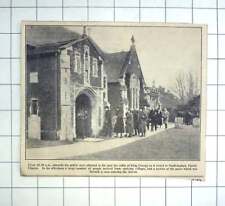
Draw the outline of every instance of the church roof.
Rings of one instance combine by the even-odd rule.
[[[33,45],[35,44],[30,44],[28,41],[27,47],[28,45],[29,49],[31,49],[28,54],[29,55],[35,54],[50,53],[55,52],[60,48],[69,43],[77,41],[77,39],[73,39],[69,40],[60,42],[48,43],[37,45],[39,44]]]
[[[91,43],[99,55],[103,58],[104,62],[104,66],[107,76],[108,82],[118,82],[118,79],[123,77],[127,70],[129,66],[129,62],[132,54],[133,54],[134,50],[130,49],[129,51],[124,51],[113,53],[108,53],[103,51],[95,42],[92,38],[86,35],[81,35],[75,32],[59,26],[29,26],[26,31],[27,45],[29,51],[28,55],[37,54],[57,52],[60,49],[66,48],[80,41],[87,40]],[[134,39],[132,36],[132,42],[134,45]]]
[[[48,53],[56,52],[57,50],[65,48],[70,46],[80,41],[86,40],[87,39],[93,46],[97,52],[102,58],[104,53],[101,49],[92,39],[92,38],[86,35],[81,35],[75,32],[59,26],[28,26],[26,31],[27,45],[29,50],[30,48],[29,55],[35,54]]]
[[[73,45],[73,44],[77,43],[81,41],[88,40],[93,46],[96,51],[100,56],[104,58],[104,53],[93,40],[89,37],[81,37],[77,39],[72,39],[70,40],[51,43],[47,43],[38,45],[34,45],[28,42],[27,45],[31,50],[29,52],[29,54],[39,54],[57,52],[58,50],[66,48]]]
[[[118,82],[118,79],[122,76],[121,73],[121,72],[123,68],[129,53],[129,51],[120,51],[122,52],[112,53],[105,53],[104,56],[104,66],[107,76],[108,82]]]
[[[141,78],[142,78],[144,86],[145,84],[144,78],[143,76],[136,50],[134,47],[131,47],[129,51],[125,51],[114,53],[109,53],[105,54],[104,63],[105,70],[107,75],[107,78],[109,83],[118,82],[118,79],[124,77],[126,73],[133,73],[135,70],[136,75]],[[136,68],[138,67],[139,69]]]
[[[81,38],[81,35],[73,31],[67,29],[61,26],[52,26],[30,25],[31,26],[26,26],[26,40],[29,44],[36,45],[41,45],[54,43],[65,42],[69,40],[73,40]]]

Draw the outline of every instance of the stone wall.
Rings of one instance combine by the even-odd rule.
[[[35,98],[38,99],[39,109],[39,115],[41,118],[40,122],[41,126],[41,139],[57,139],[58,117],[58,96],[57,98],[58,90],[58,77],[57,68],[58,64],[57,59],[57,54],[51,54],[39,55],[41,54],[30,57],[28,55],[27,64],[27,85],[26,89],[27,95],[27,118],[31,115],[29,109],[31,102],[31,98]],[[29,79],[30,75],[30,72],[34,72],[34,71],[38,73],[38,83],[30,83]]]
[[[73,139],[73,133],[72,126],[73,128],[72,121],[72,117],[71,115],[72,111],[71,92],[71,80],[70,75],[71,77],[71,73],[70,64],[71,66],[70,58],[69,54],[72,49],[73,48],[68,48],[63,50],[62,49],[60,56],[60,63],[59,67],[60,71],[60,98],[61,118],[61,129],[59,133],[59,136],[60,140],[67,140],[72,141]]]

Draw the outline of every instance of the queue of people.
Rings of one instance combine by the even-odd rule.
[[[121,137],[126,136],[130,137],[135,136],[145,136],[146,134],[146,130],[157,131],[158,128],[164,126],[165,129],[169,128],[168,127],[169,113],[165,107],[162,111],[160,108],[156,109],[145,109],[141,108],[140,110],[128,110],[124,119],[123,114],[119,108],[116,110],[116,114],[112,117],[111,112],[107,106],[105,113],[105,119],[104,130],[105,136],[111,137],[114,132],[116,137]]]

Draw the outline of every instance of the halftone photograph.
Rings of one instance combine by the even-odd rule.
[[[23,43],[22,47],[23,55],[23,102],[22,129],[23,137],[21,143],[22,172],[26,175],[114,175],[122,176],[126,175],[137,176],[173,176],[204,177],[204,171],[205,132],[206,64],[206,25],[182,24],[121,24],[60,22],[28,22],[23,24]]]

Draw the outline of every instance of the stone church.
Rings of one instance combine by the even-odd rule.
[[[125,115],[128,109],[135,110],[143,106],[144,98],[144,91],[145,83],[135,46],[135,40],[132,35],[130,50],[114,53],[106,53],[88,36],[84,27],[83,34],[69,40],[38,44],[33,42],[27,41],[26,62],[26,114],[26,130],[28,138],[32,138],[49,140],[53,139],[66,140],[71,141],[82,136],[80,134],[85,134],[82,138],[86,137],[97,136],[103,127],[104,121],[104,109],[107,105],[111,109],[113,114],[117,108]]]
[[[118,107],[122,111],[124,116],[128,109],[133,110],[137,110],[143,105],[144,99],[144,87],[145,83],[135,46],[135,41],[132,35],[131,41],[131,45],[129,50],[116,53],[105,54],[105,69],[108,81],[108,99],[111,106],[111,110],[114,112]]]

